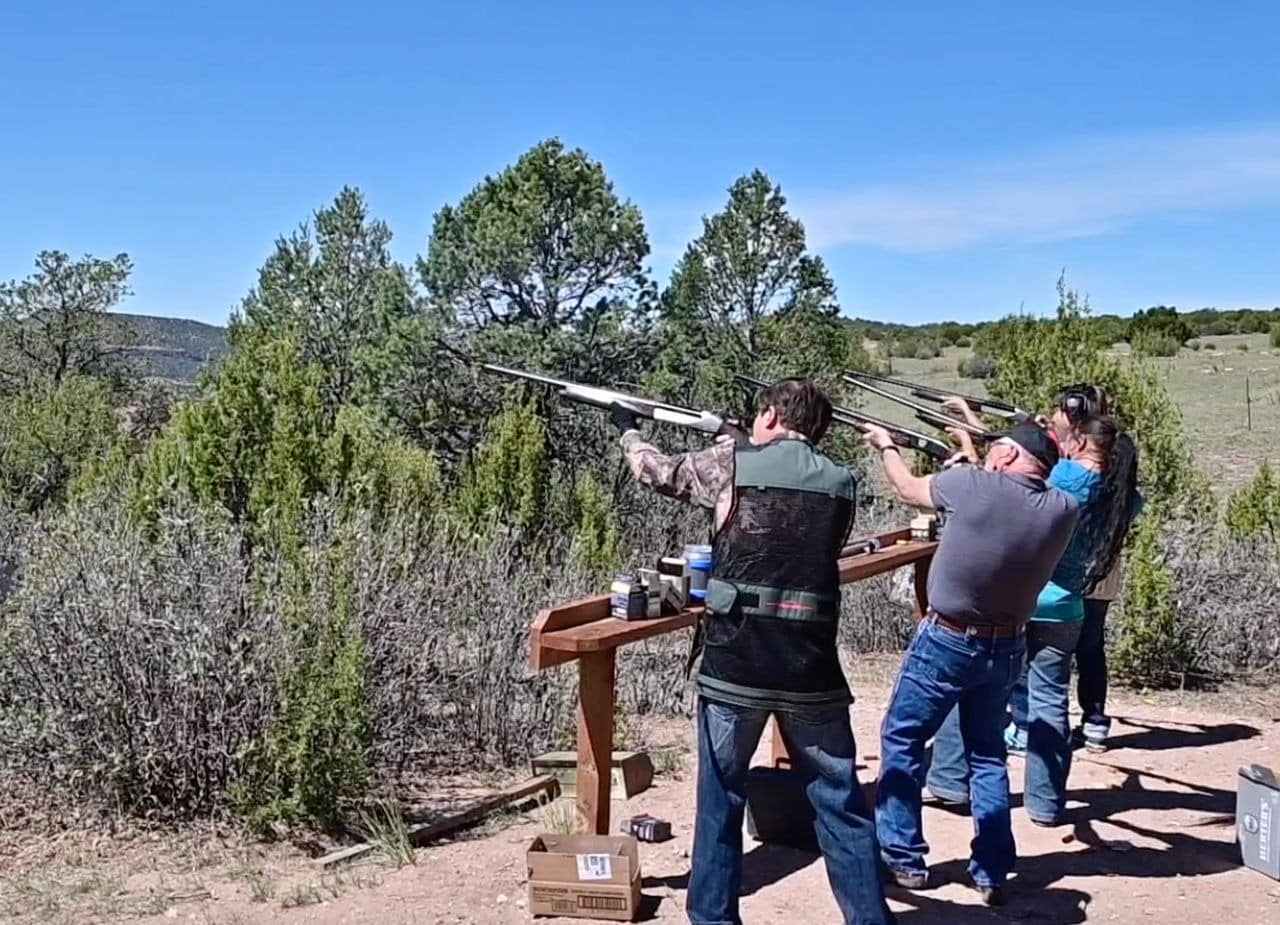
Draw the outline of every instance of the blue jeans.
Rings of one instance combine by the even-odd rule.
[[[881,772],[877,790],[877,832],[884,861],[894,870],[924,874],[927,845],[922,832],[921,791],[925,781],[925,746],[954,709],[964,733],[962,747],[973,770],[972,786],[963,791],[971,796],[975,835],[971,843],[970,875],[979,886],[1001,886],[1014,864],[1015,852],[1010,819],[1006,751],[1003,735],[1003,712],[1024,656],[1023,637],[995,640],[951,631],[928,619],[921,623],[904,659],[882,726]]]
[[[806,778],[806,793],[816,813],[815,832],[825,860],[829,881],[846,925],[885,925],[896,921],[885,902],[873,821],[855,773],[855,745],[848,710],[844,707],[804,713],[775,713],[796,772]],[[693,925],[742,925],[738,910],[742,868],[742,833],[745,804],[745,781],[750,762],[770,714],[766,711],[723,704],[700,698],[698,708],[698,763],[695,832],[686,911]]]
[[[1026,732],[1027,744],[1024,765],[1024,805],[1031,819],[1042,824],[1058,824],[1065,810],[1067,781],[1072,756],[1068,710],[1069,685],[1071,660],[1081,628],[1081,622],[1059,623],[1033,621],[1027,625],[1027,664],[1013,688],[1009,701],[1014,725]],[[969,765],[965,758],[965,745],[958,717],[947,717],[934,740],[932,761],[927,780],[931,791],[941,798],[954,799],[968,791]]]

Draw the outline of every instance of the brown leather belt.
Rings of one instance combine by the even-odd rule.
[[[961,635],[972,636],[989,639],[1010,639],[1020,637],[1025,632],[1025,624],[1019,624],[1015,626],[987,624],[976,624],[953,620],[934,611],[930,611],[931,618],[939,625],[946,629]]]

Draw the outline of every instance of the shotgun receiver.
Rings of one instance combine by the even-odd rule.
[[[883,376],[861,371],[853,371],[845,376],[847,381],[852,377],[868,382],[874,382],[906,389],[913,396],[938,404],[950,397],[960,397],[977,413],[1011,419],[1016,423],[1022,423],[1035,417],[1031,413],[1007,403],[992,399],[947,392],[933,387],[887,376]]]
[[[623,407],[641,417],[672,424],[710,435],[729,434],[740,445],[748,442],[747,433],[724,418],[705,411],[695,410],[664,402],[643,398],[606,388],[581,384],[544,375],[485,363],[482,368],[489,372],[508,377],[525,380],[554,388],[562,399],[609,409],[616,405]]]
[[[833,406],[833,421],[865,432],[867,424],[877,426],[888,431],[895,444],[904,448],[917,450],[941,462],[945,461],[953,455],[954,451],[941,441],[924,434],[867,414],[857,410]],[[740,374],[734,377],[741,383],[758,390],[766,387],[770,384],[766,380]]]

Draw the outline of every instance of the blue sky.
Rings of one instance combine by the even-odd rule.
[[[758,166],[779,182],[835,275],[845,312],[889,321],[974,320],[1051,307],[1060,270],[1101,310],[1125,313],[1150,305],[1280,306],[1280,68],[1275,55],[1280,3],[761,3],[417,3],[225,2],[210,4],[10,2],[0,32],[0,202],[0,279],[26,275],[38,249],[132,255],[137,270],[127,310],[223,322],[275,242],[348,183],[360,187],[396,234],[396,256],[409,261],[425,247],[433,213],[552,134],[602,160],[615,186],[646,214],[659,279],[736,176]]]

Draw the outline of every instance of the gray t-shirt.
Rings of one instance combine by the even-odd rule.
[[[1070,496],[1037,479],[1015,474],[996,473],[972,467],[954,467],[932,477],[931,489],[933,504],[946,514],[941,539],[930,568],[927,591],[931,608],[953,620],[981,624],[1014,625],[1026,622],[1035,611],[1038,593],[1047,583],[1072,534],[1078,515],[1078,503]]]

